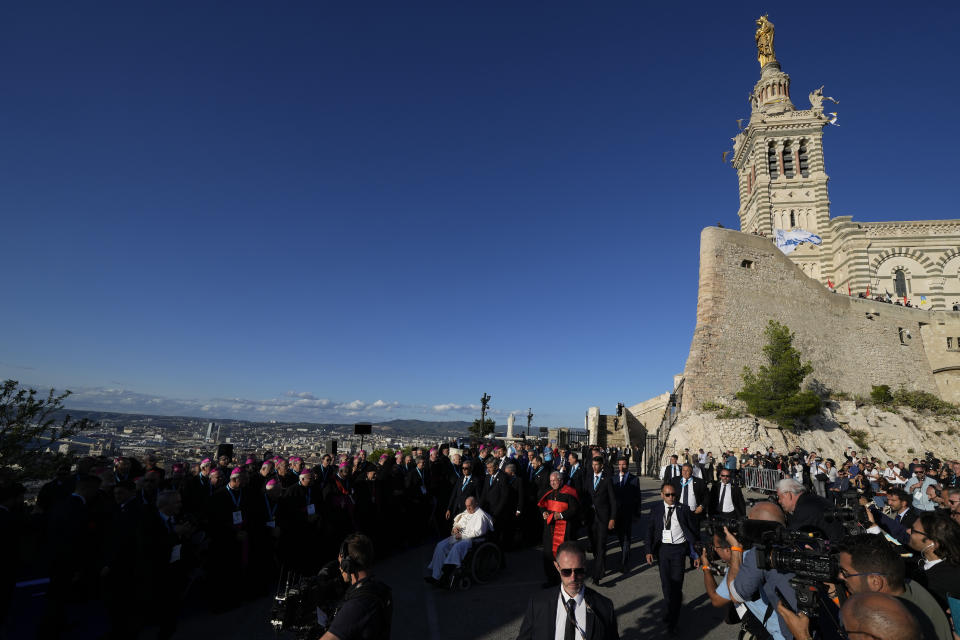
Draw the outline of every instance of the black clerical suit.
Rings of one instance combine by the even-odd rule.
[[[556,621],[560,597],[559,588],[550,588],[534,594],[530,599],[516,640],[556,640]],[[586,606],[586,626],[582,631],[584,640],[619,640],[619,634],[614,606],[611,600],[584,586],[584,599]],[[581,640],[581,631],[575,631],[575,639]],[[565,599],[570,597],[564,592]]]
[[[592,471],[583,478],[583,511],[591,545],[591,550],[594,557],[593,578],[595,582],[599,582],[605,571],[605,555],[609,521],[614,520],[617,512],[617,503],[612,484],[608,472],[604,470],[599,476]]]
[[[683,543],[663,543],[663,533],[665,526],[665,504],[661,499],[651,505],[645,540],[647,553],[652,554],[658,561],[663,596],[667,611],[665,619],[669,628],[674,628],[678,622],[682,601],[682,592],[684,573],[684,559],[687,555],[694,560],[697,556],[692,543],[696,540],[690,517],[690,511],[683,507],[676,506],[667,514],[676,519],[684,538]]]
[[[741,489],[733,484],[731,480],[730,484],[724,485],[721,480],[714,483],[709,495],[709,499],[706,506],[707,513],[711,516],[720,516],[734,518],[739,518],[744,516],[746,512],[746,504]],[[724,512],[723,508],[727,498],[729,494],[732,503],[733,511],[729,512]]]
[[[638,477],[629,472],[625,473],[622,478],[620,472],[615,472],[611,477],[617,506],[615,531],[621,548],[621,570],[626,571],[628,567],[632,534],[632,528],[633,518],[640,515],[642,500]]]

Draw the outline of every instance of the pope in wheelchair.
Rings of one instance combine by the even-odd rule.
[[[427,582],[438,584],[445,573],[449,573],[460,567],[463,561],[477,540],[493,530],[493,522],[491,517],[479,507],[476,498],[471,496],[466,499],[465,504],[466,510],[455,517],[453,523],[451,536],[440,541],[435,548],[432,560],[428,567],[432,574],[426,578]]]

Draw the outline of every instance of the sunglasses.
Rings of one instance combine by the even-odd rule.
[[[663,493],[663,496],[666,497],[674,497],[678,494],[674,493]]]
[[[585,576],[586,569],[582,567],[577,568],[564,568],[559,570],[561,575],[564,577],[569,577],[574,574],[579,577]]]

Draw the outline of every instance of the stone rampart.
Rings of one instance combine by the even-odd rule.
[[[795,333],[795,345],[815,369],[811,377],[832,390],[867,396],[873,385],[884,384],[929,392],[955,402],[960,401],[960,349],[947,349],[946,336],[960,340],[960,313],[949,311],[926,311],[850,297],[830,290],[807,276],[767,238],[710,226],[701,235],[697,322],[686,366],[683,405],[685,411],[696,411],[705,401],[729,401],[742,385],[742,370],[745,365],[755,369],[763,363],[761,349],[765,343],[764,330],[771,319],[786,325]]]

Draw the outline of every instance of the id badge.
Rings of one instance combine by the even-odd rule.
[[[315,505],[313,504],[308,504],[306,507],[306,511],[308,515],[314,515],[315,513]]]
[[[270,528],[275,528],[276,526],[274,519],[266,522],[266,526]]]
[[[172,563],[179,561],[181,558],[181,544],[176,544],[171,549],[170,558],[169,562]]]
[[[241,511],[237,510],[232,513],[233,519],[233,525],[239,525],[243,523],[243,517]]]

